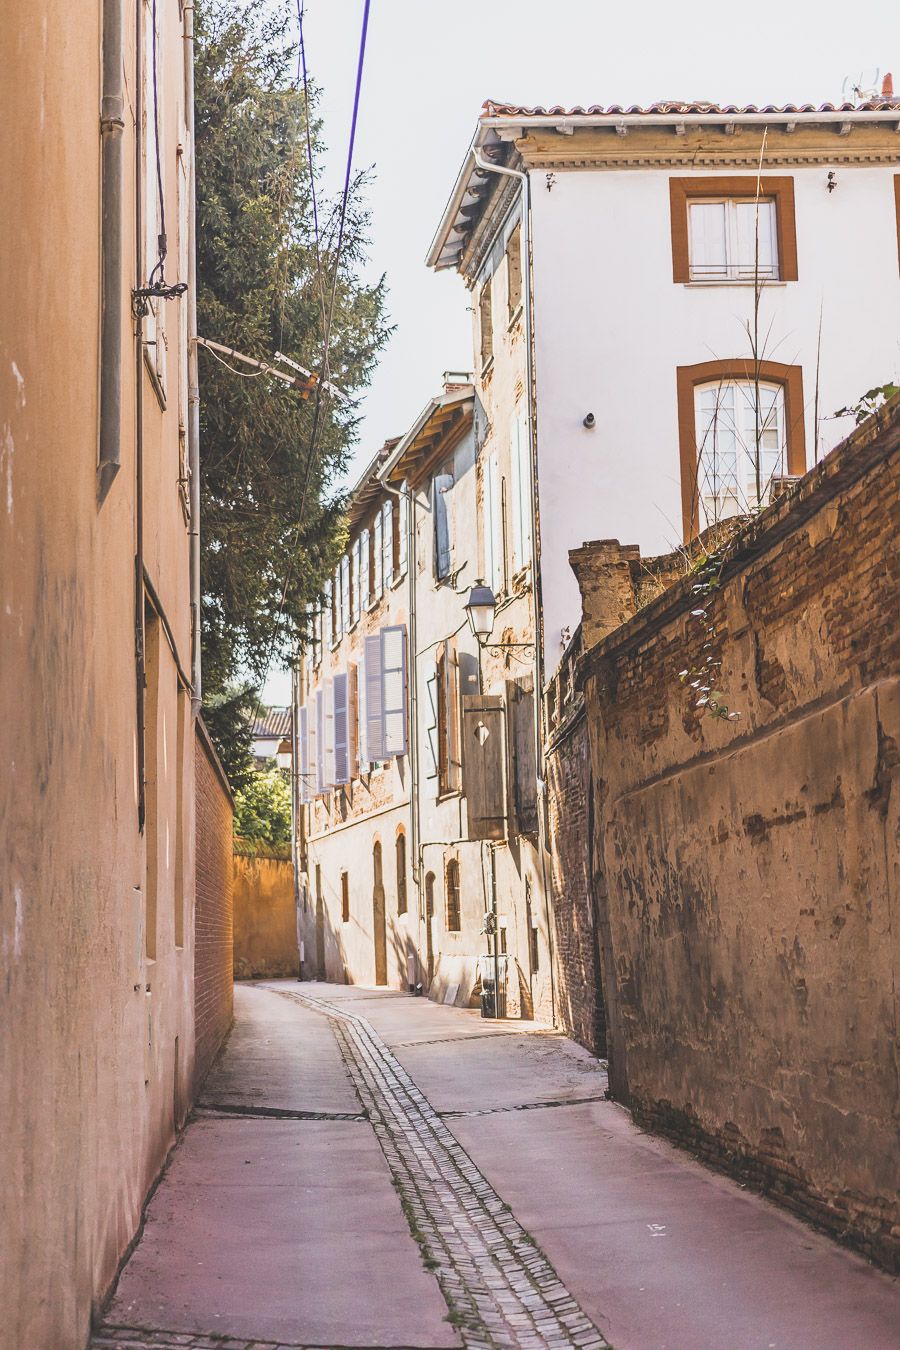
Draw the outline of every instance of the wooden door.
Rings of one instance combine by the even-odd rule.
[[[376,842],[373,848],[373,929],[375,980],[375,985],[387,985],[387,977],[386,906],[382,864],[382,848],[380,842]]]

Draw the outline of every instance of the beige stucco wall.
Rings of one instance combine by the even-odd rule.
[[[237,848],[233,857],[234,935],[234,975],[236,979],[296,975],[299,967],[298,937],[292,863],[289,854],[285,857],[267,856],[262,852],[256,854]]]
[[[92,1306],[108,1285],[139,1220],[141,1204],[187,1106],[192,1054],[192,742],[189,704],[168,642],[161,636],[156,731],[156,957],[146,959],[145,905],[149,832],[138,832],[135,637],[135,356],[129,294],[134,283],[134,13],[126,15],[126,103],[124,199],[122,467],[103,506],[97,500],[100,201],[100,4],[50,0],[36,7],[4,6],[0,20],[0,77],[7,134],[0,140],[0,181],[5,183],[0,228],[0,635],[0,1062],[0,1346],[82,1350]],[[178,381],[163,411],[145,374],[145,559],[168,619],[182,666],[189,665],[188,540],[178,492]],[[183,83],[178,7],[161,8],[164,104],[161,110],[166,184],[173,202]],[[173,377],[180,357],[173,313],[168,356]],[[170,258],[177,259],[177,211],[170,211]]]

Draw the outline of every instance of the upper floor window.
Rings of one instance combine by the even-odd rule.
[[[744,381],[728,381],[697,386],[695,393],[695,411],[698,445],[698,488],[701,530],[729,516],[746,513],[766,503],[773,479],[786,473],[785,413],[783,389],[777,385]]]
[[[353,626],[359,621],[362,605],[367,597],[363,597],[361,586],[361,536],[357,536],[354,540],[351,547],[351,589],[350,622]]]
[[[692,281],[716,280],[779,279],[775,203],[772,199],[727,199],[692,201],[688,204],[690,229],[689,233],[690,275]]]
[[[493,355],[492,285],[490,277],[481,287],[478,303],[481,369],[485,369],[491,360]]]
[[[678,368],[677,376],[684,532],[686,540],[724,518],[754,511],[770,502],[774,480],[786,475],[797,476],[806,471],[802,368],[769,361],[732,360],[709,362]]]
[[[736,177],[674,177],[669,180],[673,263],[673,278],[675,282],[742,283],[797,280],[798,273],[793,178],[749,175]]]
[[[521,244],[521,226],[517,225],[509,237],[506,250],[507,286],[507,298],[508,320],[511,323],[517,314],[522,302],[522,267]]]

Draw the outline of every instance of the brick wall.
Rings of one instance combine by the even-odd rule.
[[[888,1266],[900,1265],[900,1212],[896,1190],[897,996],[894,977],[900,813],[893,783],[900,760],[900,642],[897,629],[900,403],[897,399],[778,502],[742,528],[725,551],[720,582],[704,594],[694,573],[671,586],[585,654],[580,669],[586,703],[594,782],[594,892],[600,915],[612,1086],[640,1119],[737,1174]],[[680,674],[707,657],[720,663],[715,683],[735,720],[710,717]],[[581,580],[591,569],[591,545],[572,559]],[[584,592],[587,628],[600,577]],[[598,552],[598,567],[611,567],[608,541]]]
[[[588,735],[583,697],[575,688],[574,672],[582,651],[580,627],[562,660],[547,693],[547,717],[550,734],[545,769],[547,783],[553,905],[552,912],[558,1019],[566,1032],[597,1055],[606,1054],[606,1031],[599,962],[599,947],[591,881],[592,785]]]
[[[199,1088],[230,1027],[233,1014],[233,803],[225,775],[202,722],[198,718],[195,745],[196,805],[196,880],[194,970],[195,1034],[195,1091]]]

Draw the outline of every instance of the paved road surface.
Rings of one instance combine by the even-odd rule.
[[[236,986],[236,1026],[148,1211],[144,1234],[121,1279],[94,1350],[155,1346],[160,1350],[268,1350],[272,1347],[579,1347],[621,1350],[899,1350],[900,1285],[768,1203],[636,1128],[625,1110],[604,1099],[605,1076],[598,1062],[568,1039],[531,1024],[484,1022],[475,1014],[390,992],[289,981]]]

